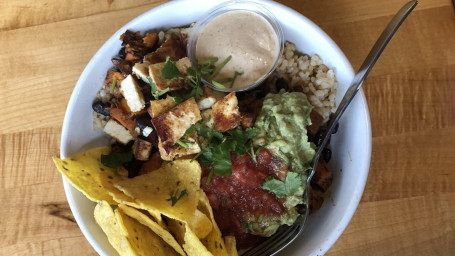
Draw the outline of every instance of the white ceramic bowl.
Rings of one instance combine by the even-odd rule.
[[[279,255],[323,255],[335,242],[344,230],[355,212],[362,195],[368,174],[371,151],[371,132],[368,108],[363,92],[360,91],[342,118],[338,132],[332,139],[333,156],[329,166],[334,172],[334,181],[330,192],[321,209],[311,216],[302,236]],[[201,17],[205,12],[220,2],[221,0],[212,1],[193,0],[189,1],[172,1],[151,10],[134,19],[114,34],[97,52],[86,67],[77,83],[70,99],[64,121],[61,142],[61,157],[65,158],[82,151],[98,146],[108,144],[106,137],[99,131],[92,131],[92,114],[91,104],[99,87],[92,85],[102,84],[107,70],[111,67],[110,58],[116,54],[121,47],[119,36],[127,29],[138,31],[186,25]],[[295,11],[275,2],[264,1],[280,22],[283,29],[285,39],[295,43],[299,51],[309,54],[319,54],[326,65],[334,69],[339,84],[337,99],[338,103],[354,76],[352,66],[338,47],[324,32],[308,19]],[[90,243],[100,255],[117,255],[100,228],[96,224],[93,216],[94,204],[64,180],[64,187],[69,204],[79,226]]]

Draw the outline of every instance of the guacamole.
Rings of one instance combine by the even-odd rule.
[[[267,179],[262,186],[263,189],[273,193],[278,197],[285,198],[284,206],[286,210],[276,219],[264,220],[260,227],[266,228],[261,230],[265,235],[273,234],[279,226],[285,224],[292,225],[299,215],[296,209],[296,205],[303,203],[303,195],[307,177],[307,170],[311,168],[311,163],[316,151],[308,140],[306,127],[311,125],[310,114],[313,108],[303,93],[299,92],[284,92],[283,90],[277,94],[269,94],[265,97],[261,111],[255,123],[255,128],[260,131],[254,142],[258,146],[263,146],[274,154],[282,158],[288,166],[288,170],[285,181],[281,181],[271,178]]]
[[[310,115],[312,108],[304,93],[298,92],[285,92],[283,90],[277,94],[269,94],[265,97],[261,111],[255,123],[255,127],[260,131],[259,135],[255,138],[255,144],[263,146],[273,152],[284,160],[289,166],[289,171],[296,172],[300,174],[311,167],[311,162],[316,152],[308,140],[306,127],[311,125]]]

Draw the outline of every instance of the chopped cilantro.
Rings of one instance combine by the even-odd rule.
[[[225,89],[226,87],[221,83],[214,80],[212,80],[212,84],[217,87],[221,89]]]
[[[183,76],[178,69],[174,63],[170,61],[170,57],[168,56],[167,55],[165,64],[161,72],[161,76],[165,79],[170,79],[183,78]]]
[[[213,176],[214,172],[212,169],[209,173],[209,174],[206,181],[206,185],[210,184],[211,181]]]
[[[117,80],[117,79],[114,75],[113,79],[110,89],[110,94],[113,94],[116,86]]]
[[[225,134],[216,131],[213,125],[210,130],[203,126],[196,126],[191,130],[197,129],[200,135],[207,139],[208,143],[201,146],[201,152],[197,157],[198,161],[203,165],[213,171],[215,175],[229,177],[231,174],[231,153],[234,152],[239,155],[245,154],[248,149],[248,144],[252,138],[253,138],[258,134],[257,130],[251,128],[244,130],[241,128],[237,128],[229,131]]]
[[[221,63],[219,64],[221,65],[216,66],[212,73],[211,72],[210,76],[212,79],[215,78],[224,67],[232,58],[232,56],[230,55]]]
[[[293,195],[298,189],[301,185],[302,181],[301,178],[298,173],[292,172],[288,172],[286,176],[286,178],[284,182],[276,179],[270,178],[266,179],[266,180],[262,186],[263,189],[269,191],[273,193],[279,198],[284,198],[284,197]]]
[[[254,149],[253,145],[251,144],[250,143],[250,148],[248,152],[247,152],[250,156],[252,158],[253,162],[257,164],[257,156],[260,150],[261,150],[265,147],[262,146],[255,150]]]
[[[186,149],[190,146],[186,143],[180,140],[177,140],[176,143],[182,147]]]
[[[184,90],[179,92],[174,98],[174,101],[178,104],[188,99],[194,97],[196,101],[197,100],[201,98],[203,94],[203,90],[201,84],[201,73],[197,71],[191,67],[190,66],[187,70],[187,77],[189,88],[188,90]]]
[[[235,71],[234,76],[232,79],[231,83],[230,84],[230,88],[232,88],[236,79],[237,79],[237,77],[242,75],[245,73],[241,72]]]
[[[107,167],[116,168],[126,163],[131,161],[133,157],[133,155],[132,151],[128,151],[126,152],[111,152],[110,154],[106,155],[101,155],[101,163]]]
[[[260,223],[263,221],[264,217],[264,215],[262,214],[258,217],[257,222]]]
[[[170,91],[170,89],[169,87],[163,90],[159,91],[156,85],[151,77],[147,77],[148,80],[151,87],[151,93],[155,100],[158,100],[160,96],[161,96]]]
[[[174,206],[181,198],[187,194],[187,193],[186,189],[185,189],[181,191],[179,195],[178,190],[177,190],[172,194],[171,194],[169,199],[167,199],[171,201],[171,206]]]

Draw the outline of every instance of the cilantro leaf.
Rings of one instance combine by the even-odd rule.
[[[232,58],[232,56],[230,55],[221,63],[219,64],[221,65],[216,66],[216,67],[211,74],[211,77],[212,79],[215,78],[224,67]]]
[[[212,84],[217,87],[221,89],[225,89],[226,87],[221,83],[214,80],[212,80]]]
[[[178,190],[177,190],[172,194],[171,194],[169,199],[167,199],[171,201],[171,206],[174,206],[181,198],[187,194],[187,193],[186,189],[185,189],[181,191],[179,195],[178,194]]]
[[[131,161],[133,157],[133,155],[132,151],[129,151],[125,152],[111,152],[110,154],[106,155],[101,155],[101,163],[107,167],[116,168],[123,165],[123,164]]]
[[[110,89],[110,94],[113,94],[116,86],[117,80],[117,79],[114,75],[113,79]]]
[[[167,55],[165,64],[161,72],[161,76],[165,79],[170,79],[183,78],[183,76],[178,69],[174,63],[170,61],[170,57],[168,56]]]
[[[270,178],[266,179],[266,180],[262,186],[263,189],[269,191],[273,193],[279,198],[284,198],[284,197],[293,195],[298,189],[301,186],[302,182],[301,178],[298,173],[292,172],[288,172],[286,176],[286,178],[284,182],[276,179]]]
[[[147,77],[147,79],[151,87],[151,93],[155,100],[158,100],[160,96],[161,96],[170,91],[170,88],[168,87],[163,90],[159,91],[156,85],[151,77]]]
[[[189,148],[189,145],[186,143],[180,140],[177,140],[176,143],[182,147],[186,149]]]
[[[213,125],[210,130],[201,125],[199,126],[194,126],[194,128],[190,127],[191,131],[198,130],[199,135],[205,137],[209,143],[202,145],[201,153],[197,157],[198,161],[204,166],[210,169],[216,175],[229,177],[231,174],[232,163],[231,162],[231,153],[234,152],[241,155],[247,152],[249,141],[256,136],[258,130],[252,129],[248,129],[244,130],[239,127],[229,131],[225,134],[216,131]]]

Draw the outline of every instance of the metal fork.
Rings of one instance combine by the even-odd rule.
[[[309,211],[309,201],[308,188],[316,166],[323,149],[325,148],[334,129],[340,118],[356,94],[360,89],[364,81],[386,46],[395,33],[406,18],[417,5],[417,1],[410,1],[402,7],[392,19],[382,33],[376,42],[355,76],[351,85],[346,92],[339,105],[336,111],[330,118],[327,124],[327,128],[322,131],[322,142],[317,151],[313,159],[313,166],[307,180],[306,190],[304,195],[305,213],[299,216],[295,223],[290,226],[283,226],[279,228],[275,234],[264,241],[260,244],[246,251],[242,256],[250,256],[275,255],[286,247],[296,239],[302,232],[305,226]]]

